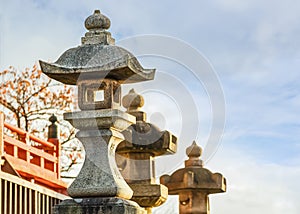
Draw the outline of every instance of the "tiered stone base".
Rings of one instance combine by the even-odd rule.
[[[53,208],[53,213],[56,214],[146,214],[147,212],[136,203],[132,201],[127,200],[115,197],[101,197],[97,198],[85,198],[69,199],[65,200],[58,205]]]

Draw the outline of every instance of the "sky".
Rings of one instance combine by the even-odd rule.
[[[300,2],[294,0],[278,1],[239,0],[185,1],[142,1],[138,0],[110,1],[47,1],[43,0],[9,1],[0,0],[0,70],[12,65],[18,68],[30,67],[39,60],[54,61],[67,49],[80,45],[80,39],[86,31],[82,22],[97,8],[111,20],[110,31],[118,44],[136,54],[144,67],[157,69],[154,81],[124,87],[123,94],[133,87],[145,97],[144,109],[147,113],[149,121],[155,123],[162,129],[168,130],[178,137],[178,150],[176,154],[157,158],[157,176],[172,172],[181,167],[186,158],[185,149],[194,140],[204,148],[213,147],[204,150],[206,167],[212,171],[221,173],[227,178],[227,192],[223,194],[210,195],[211,214],[237,214],[284,213],[295,214],[299,213],[300,205],[298,201],[300,190],[298,182],[300,175],[300,95],[299,73],[300,63]],[[162,207],[156,209],[154,213],[177,213],[176,197],[171,197]],[[144,41],[148,41],[150,45],[139,47]],[[208,141],[212,132],[214,141]]]

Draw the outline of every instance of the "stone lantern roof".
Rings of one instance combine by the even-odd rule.
[[[127,128],[127,130],[123,133],[126,140],[121,143],[118,148],[118,153],[135,152],[148,152],[155,156],[159,156],[163,155],[174,154],[177,149],[177,138],[168,131],[161,131],[158,127],[153,124],[146,122],[146,113],[139,109],[144,105],[144,99],[142,95],[138,94],[132,88],[128,94],[123,97],[122,101],[123,105],[127,110],[126,112],[136,117],[136,123]],[[127,137],[129,133],[132,137]]]
[[[189,159],[185,161],[185,168],[179,169],[170,176],[169,175],[165,175],[161,177],[161,183],[165,185],[169,188],[169,194],[173,195],[174,194],[179,194],[181,191],[188,190],[204,191],[209,194],[212,193],[220,193],[226,191],[226,180],[221,173],[213,173],[209,170],[203,167],[202,161],[200,158],[202,151],[201,147],[198,146],[194,140],[193,144],[186,149],[186,152]]]
[[[51,78],[55,79],[66,84],[76,85],[76,84],[82,73],[85,79],[114,79],[121,83],[133,83],[142,81],[151,80],[154,78],[155,69],[144,69],[133,54],[123,48],[114,45],[114,40],[111,35],[107,30],[110,26],[110,20],[105,16],[101,14],[99,10],[95,10],[94,14],[88,17],[85,22],[85,27],[89,30],[82,39],[82,45],[68,50],[63,53],[55,63],[49,63],[40,61],[42,71]]]

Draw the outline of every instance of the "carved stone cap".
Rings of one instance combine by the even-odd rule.
[[[85,20],[85,28],[89,30],[82,39],[82,43],[83,45],[88,44],[95,44],[110,45],[114,45],[115,41],[111,36],[110,32],[109,32],[105,30],[109,29],[111,23],[109,19],[100,12],[100,10],[95,10],[94,13]]]
[[[100,10],[95,10],[94,13],[85,20],[85,27],[89,30],[100,30],[109,29],[111,23],[109,19],[110,18],[108,18],[102,14],[101,14]]]
[[[136,93],[134,89],[131,89],[128,94],[123,97],[122,102],[123,106],[128,109],[126,110],[128,111],[136,111],[144,105],[144,99],[142,95]]]
[[[53,123],[57,122],[57,118],[53,113],[49,119],[50,122]]]
[[[192,145],[186,148],[186,152],[187,156],[191,158],[192,157],[200,157],[202,154],[202,148],[197,145],[195,141],[193,141]]]
[[[48,139],[58,139],[59,133],[59,129],[57,123],[56,125],[57,119],[57,118],[53,113],[52,115],[49,119],[49,120],[51,123],[51,124],[48,128]]]
[[[200,157],[202,153],[202,149],[201,147],[197,145],[195,141],[193,141],[192,145],[188,147],[187,146],[186,153],[189,158],[189,159],[185,161],[185,167],[203,167],[203,162],[200,158]]]

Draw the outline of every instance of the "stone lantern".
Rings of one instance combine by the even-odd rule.
[[[209,214],[210,212],[209,201],[208,194],[221,193],[226,191],[226,179],[219,173],[212,173],[207,168],[203,168],[203,164],[199,157],[201,156],[202,150],[194,141],[191,146],[186,149],[186,153],[189,159],[185,161],[185,168],[180,169],[174,172],[171,176],[167,175],[161,175],[160,182],[168,187],[169,193],[171,195],[179,195],[179,214]]]
[[[135,123],[135,117],[120,110],[121,102],[121,84],[138,82],[150,80],[154,78],[155,69],[144,69],[133,55],[125,49],[114,45],[114,40],[111,35],[107,30],[110,26],[110,20],[97,10],[85,20],[85,27],[89,30],[82,39],[82,45],[68,50],[63,53],[56,62],[52,63],[40,62],[43,73],[60,82],[78,86],[78,104],[81,111],[75,112],[65,113],[64,118],[80,131],[75,135],[82,143],[84,147],[86,155],[84,164],[79,174],[72,184],[68,187],[68,193],[73,199],[63,201],[62,203],[54,208],[54,213],[58,214],[113,213],[143,213],[144,211],[134,202],[127,199],[132,198],[133,192],[121,175],[117,167],[115,160],[115,151],[119,143],[125,139],[122,133],[126,128]]]
[[[171,154],[175,154],[177,147],[177,138],[169,132],[159,130],[155,125],[146,122],[146,113],[139,109],[144,105],[144,100],[142,96],[135,93],[134,89],[131,89],[129,93],[125,96],[123,98],[122,102],[128,113],[136,117],[136,123],[127,128],[124,134],[125,140],[118,145],[116,159],[122,174],[124,178],[133,191],[133,195],[132,200],[136,202],[147,210],[148,214],[152,213],[151,209],[160,205],[167,200],[168,193],[168,189],[163,185],[155,183],[155,164],[154,160],[156,156]]]

